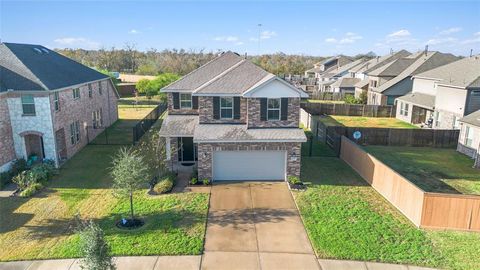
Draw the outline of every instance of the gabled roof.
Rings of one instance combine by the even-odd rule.
[[[358,78],[354,78],[344,77],[342,78],[341,78],[331,85],[331,87],[335,88],[336,87],[351,87],[351,88],[355,87],[356,83],[360,82],[362,80]]]
[[[366,61],[365,57],[360,59],[357,59],[357,60],[344,65],[339,67],[333,67],[327,70],[322,74],[321,73],[321,77],[328,78],[339,76],[343,73],[349,71],[350,69],[359,65]]]
[[[451,54],[446,54],[438,52],[420,52],[404,58],[398,59],[390,64],[386,65],[387,71],[382,71],[383,76],[395,76],[395,77],[376,88],[372,88],[373,91],[378,92],[383,92],[401,81],[407,78],[415,75],[421,72],[428,70],[450,63],[459,59],[459,58]],[[393,75],[401,70],[403,70],[397,75]],[[372,72],[367,75],[371,76]],[[372,76],[378,76],[377,74]],[[379,69],[383,69],[383,67]]]
[[[81,64],[73,60],[47,48],[39,45],[8,43],[0,43],[0,92],[12,89],[15,91],[29,90],[33,91],[42,90],[54,90],[80,84],[109,78],[108,76]]]
[[[475,126],[480,127],[480,110],[478,110],[460,119],[459,121],[465,123],[470,124]]]
[[[467,88],[470,87],[480,87],[480,55],[468,57],[430,70],[419,74],[414,77],[423,78],[429,78],[433,79],[438,80],[440,84],[450,85]]]
[[[360,81],[355,84],[355,87],[362,88],[368,85],[369,83],[369,79],[364,79]]]
[[[356,72],[366,73],[370,71],[374,70],[382,66],[402,57],[406,57],[410,55],[411,53],[405,50],[401,50],[392,54],[390,54],[373,58],[349,70],[351,72],[353,72],[358,73]]]
[[[285,82],[276,76],[268,72],[247,60],[232,52],[226,52],[204,65],[186,75],[179,80],[161,89],[162,92],[188,92],[194,95],[199,96],[209,95],[214,96],[220,96],[224,95],[233,96],[241,96],[257,87],[274,79],[281,81],[289,88],[299,93],[302,98],[308,95],[301,90]]]

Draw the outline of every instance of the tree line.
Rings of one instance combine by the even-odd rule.
[[[183,76],[216,57],[220,52],[208,52],[204,50],[166,49],[161,51],[152,48],[146,51],[141,51],[137,50],[134,44],[127,44],[122,48],[115,48],[95,50],[73,49],[56,49],[56,51],[85,65],[98,69],[142,75],[157,75],[165,73],[171,73]],[[276,75],[287,74],[303,74],[305,70],[312,68],[315,63],[325,59],[324,57],[301,55],[290,55],[281,52],[277,53],[256,56],[247,56],[251,61],[268,71]]]

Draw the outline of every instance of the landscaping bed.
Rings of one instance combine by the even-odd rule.
[[[319,258],[355,260],[408,264],[451,269],[478,269],[480,265],[480,260],[474,253],[480,248],[480,233],[456,232],[447,231],[443,232],[418,229],[371,187],[345,163],[338,158],[324,157],[302,157],[302,180],[309,184],[306,192],[293,192],[307,231],[316,253]]]
[[[452,193],[473,194],[480,195],[480,170],[473,168],[473,160],[453,149],[422,147],[398,147],[376,146],[369,146],[364,148],[374,156],[411,181],[426,192]]]

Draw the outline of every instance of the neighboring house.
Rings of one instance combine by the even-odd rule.
[[[167,151],[167,159],[171,161],[172,168],[177,168],[183,164],[190,165],[197,162],[199,179],[224,180],[285,180],[287,176],[300,176],[301,143],[306,141],[306,137],[299,125],[300,99],[308,97],[306,93],[232,52],[226,52],[161,90],[168,94],[168,115],[161,126],[160,135],[166,137]]]
[[[355,85],[361,81],[359,78],[356,78],[344,77],[339,79],[330,85],[330,90],[335,93],[350,94],[352,95],[355,94]]]
[[[369,80],[369,87],[367,104],[372,105],[394,105],[395,99],[412,91],[412,77],[418,74],[455,61],[461,59],[451,54],[447,54],[431,51],[425,51],[413,54],[409,56],[400,58],[381,67],[367,73]]]
[[[0,171],[8,170],[12,160],[19,158],[28,158],[34,156],[54,160],[57,166],[73,155],[87,144],[88,140],[93,138],[101,132],[101,128],[109,126],[118,119],[117,106],[118,95],[109,77],[74,61],[42,46],[37,45],[6,43],[0,43]]]
[[[319,80],[318,87],[317,91],[322,92],[334,92],[334,88],[332,86],[333,83],[341,78],[346,77],[350,77],[349,70],[354,67],[359,65],[366,61],[365,57],[346,64],[342,66],[335,66],[328,69],[324,72],[320,74],[318,78]]]
[[[314,68],[305,71],[305,77],[314,78],[320,78],[320,75],[329,69],[337,67],[340,67],[352,62],[353,61],[350,57],[342,56],[344,55],[341,55],[337,56],[331,57],[321,62],[314,64]]]
[[[354,85],[355,89],[355,97],[359,98],[362,93],[367,93],[368,91],[369,80],[368,79],[368,72],[372,71],[379,68],[400,58],[409,56],[411,53],[405,50],[402,50],[397,52],[382,56],[378,56],[367,61],[357,66],[350,69],[349,72],[351,74],[350,77],[359,79],[361,80]]]
[[[474,167],[480,168],[480,109],[460,119],[460,126],[461,126],[457,150],[458,151],[474,159],[475,159]]]
[[[430,119],[434,120],[431,127],[441,129],[459,129],[459,119],[475,111],[480,109],[480,56],[474,56],[462,59],[413,76],[412,92],[397,99],[397,118],[410,123],[417,124],[426,123]]]

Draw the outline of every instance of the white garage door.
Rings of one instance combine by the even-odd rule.
[[[213,153],[213,180],[285,180],[286,160],[286,151],[218,151]]]

